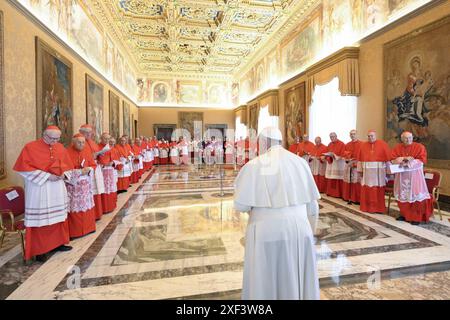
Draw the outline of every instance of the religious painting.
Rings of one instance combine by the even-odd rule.
[[[186,129],[190,133],[191,137],[194,137],[194,130],[195,122],[201,122],[203,125],[203,112],[185,112],[179,111],[178,114],[178,128],[182,129]]]
[[[37,37],[36,38],[36,58],[37,112],[37,136],[40,137],[44,129],[51,124],[60,127],[62,133],[60,142],[67,146],[71,140],[73,132],[73,119],[72,88],[72,63]]]
[[[107,36],[106,35],[105,46],[105,71],[107,75],[111,77],[113,76],[114,60],[114,44],[112,40]]]
[[[126,91],[131,97],[135,98],[136,94],[136,88],[135,84],[136,78],[127,62],[126,65],[124,77]]]
[[[86,118],[87,123],[93,126],[95,134],[96,141],[100,141],[99,140],[103,131],[103,86],[88,75],[86,74]]]
[[[152,81],[151,79],[143,78],[138,78],[137,81],[137,98],[138,102],[150,102]]]
[[[210,83],[207,91],[208,95],[207,100],[209,104],[220,105],[224,105],[227,103],[226,92],[225,84],[217,83],[212,83],[211,85]]]
[[[450,46],[450,16],[447,17],[410,33],[385,45],[384,50],[384,74],[386,109],[386,141],[392,146],[399,142],[401,133],[406,130],[412,132],[416,141],[426,145],[430,165],[440,167],[450,168],[450,116],[450,62],[449,58]]]
[[[115,57],[114,62],[115,60],[114,69],[114,82],[115,80],[117,84],[122,85],[123,85],[124,69],[124,60],[122,55],[119,50],[118,51],[116,47],[115,53]]]
[[[391,15],[396,13],[401,10],[402,10],[410,5],[416,3],[414,2],[418,2],[415,0],[388,0],[388,14]]]
[[[308,20],[297,28],[283,40],[281,50],[281,60],[282,66],[281,71],[283,75],[290,75],[300,71],[312,61],[317,55],[320,49],[321,41],[321,6],[319,6]]]
[[[163,82],[155,82],[154,86],[153,87],[153,102],[156,103],[168,103],[170,92],[169,86],[167,83]]]
[[[235,107],[236,106],[239,104],[239,83],[235,82],[236,83],[232,83],[231,94],[232,103]]]
[[[276,49],[271,52],[270,52],[267,57],[267,79],[269,86],[269,87],[273,87],[278,84],[279,78],[279,56],[278,52],[280,52]]]
[[[386,5],[386,0],[364,0],[364,20],[365,24],[364,27],[366,31],[375,28],[381,27],[386,21],[387,17],[386,10],[387,10]]]
[[[258,127],[258,126],[259,107],[257,103],[254,104],[249,106],[249,128],[253,129],[257,131]]]
[[[123,134],[126,135],[131,136],[130,125],[130,106],[127,102],[123,101]]]
[[[118,96],[111,91],[109,91],[109,132],[111,136],[117,139],[119,138],[120,134],[120,120],[119,116],[120,100],[119,96]]]
[[[356,39],[358,29],[353,27],[353,23],[357,21],[348,18],[353,16],[351,0],[323,0],[323,28],[324,40],[323,44],[325,48],[337,49],[349,44],[349,42]]]
[[[255,91],[254,83],[255,83],[254,69],[252,67],[245,75],[241,80],[240,85],[241,90],[240,91],[240,97],[242,101],[244,101],[248,99]]]
[[[262,90],[264,86],[266,81],[265,76],[265,70],[264,59],[262,59],[258,65],[256,67],[256,84],[255,82],[256,87],[256,91]]]
[[[0,11],[0,180],[6,177],[5,149],[5,134],[4,132],[5,128],[4,123],[5,125],[4,118],[4,84],[4,22],[3,13],[4,12]]]
[[[189,104],[191,105],[196,104],[200,104],[202,101],[201,83],[194,81],[177,81],[177,103],[184,104]]]
[[[285,135],[288,146],[294,143],[296,138],[301,136],[305,133],[306,129],[306,107],[305,82],[303,82],[298,85],[289,89],[285,93]]]

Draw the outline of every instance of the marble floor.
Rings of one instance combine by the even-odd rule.
[[[26,265],[22,262],[19,240],[16,235],[8,235],[4,245],[0,250],[0,298],[5,299],[240,299],[244,249],[244,236],[248,215],[233,210],[233,181],[237,173],[232,166],[218,167],[190,166],[182,167],[160,166],[145,174],[142,183],[134,186],[128,192],[119,195],[119,209],[103,217],[97,224],[97,233],[72,241],[73,251],[55,253],[46,263],[32,262]],[[394,203],[390,216],[362,213],[357,205],[349,205],[341,200],[324,196],[320,201],[320,218],[315,237],[322,299],[450,299],[450,225],[447,212],[444,220],[434,219],[428,224],[416,226],[394,220],[398,212]]]

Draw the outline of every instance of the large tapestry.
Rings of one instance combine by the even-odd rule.
[[[120,122],[119,115],[120,101],[119,97],[115,94],[113,92],[109,91],[109,132],[111,136],[115,138],[119,138],[120,132]]]
[[[384,75],[386,107],[387,112],[386,123],[386,139],[391,146],[398,142],[401,134],[405,130],[412,132],[416,140],[426,146],[431,166],[449,167],[450,153],[450,62],[449,58],[450,46],[450,15],[445,18],[424,27],[385,45],[384,52],[385,66]]]
[[[37,108],[37,136],[41,137],[43,129],[50,125],[58,126],[61,129],[62,133],[60,142],[67,146],[71,140],[73,132],[73,116],[72,93],[72,63],[57,52],[37,37],[36,38],[36,60]]]
[[[131,137],[130,124],[130,106],[127,102],[123,101],[123,134]]]
[[[305,82],[302,83],[294,87],[287,90],[285,94],[285,121],[286,139],[288,146],[294,143],[297,136],[301,136],[305,133],[306,127],[305,119],[306,119]]]
[[[87,123],[94,127],[96,141],[100,141],[99,140],[103,131],[103,86],[98,82],[86,74],[86,111]]]
[[[203,128],[203,112],[180,112],[182,111],[178,112],[178,127],[181,129],[186,129],[190,134],[192,139],[194,136],[194,128],[195,122],[201,122]]]
[[[0,179],[5,178],[6,176],[5,151],[5,135],[4,131],[5,127],[4,116],[4,54],[3,50],[4,46],[4,36],[3,13],[4,12],[0,11]]]

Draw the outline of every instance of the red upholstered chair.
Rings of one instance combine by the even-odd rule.
[[[386,214],[389,215],[390,211],[391,198],[393,197],[394,182],[395,176],[394,174],[387,174],[387,180],[385,188],[385,195],[389,196],[388,197],[387,211]]]
[[[442,175],[439,171],[430,169],[425,169],[424,171],[425,179],[428,189],[429,192],[432,197],[433,201],[433,212],[434,210],[434,206],[436,205],[441,221],[442,219],[442,214],[440,208],[439,201],[438,203],[440,192],[440,188],[442,179]]]
[[[21,238],[22,251],[24,255],[24,235],[25,227],[24,222],[22,218],[25,210],[25,197],[23,187],[17,186],[0,189],[0,249],[2,245],[7,232],[18,232]],[[16,191],[18,195],[17,197],[11,200],[7,199],[7,194]]]

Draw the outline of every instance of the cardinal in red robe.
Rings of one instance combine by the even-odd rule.
[[[72,162],[65,148],[59,141],[61,134],[60,129],[55,126],[49,126],[44,130],[43,137],[24,146],[13,168],[24,178],[25,186],[25,259],[28,260],[35,256],[40,261],[46,261],[47,253],[55,249],[65,251],[72,249],[68,244],[70,240],[69,236],[68,215],[68,196],[66,186],[64,182],[64,173],[73,169]]]
[[[94,171],[97,166],[90,151],[86,146],[86,141],[83,135],[79,133],[73,136],[72,145],[66,149],[72,162],[74,169],[68,173],[66,173],[68,182],[67,187],[69,198],[69,228],[70,238],[77,238],[96,231],[96,216],[93,192],[93,179],[89,176],[94,174]]]
[[[132,173],[132,169],[131,160],[132,160],[131,149],[127,143],[127,136],[122,136],[119,140],[119,144],[116,144],[115,148],[118,152],[120,164],[116,165],[118,175],[117,188],[118,192],[123,192],[127,190],[130,186],[130,178]]]
[[[310,156],[309,163],[313,176],[319,192],[324,193],[326,192],[327,182],[325,177],[326,165],[326,160],[324,155],[328,150],[327,146],[322,143],[320,137],[315,137],[315,144]]]
[[[342,198],[350,203],[360,203],[361,181],[361,176],[357,169],[357,160],[356,160],[359,150],[362,141],[357,139],[357,130],[351,130],[350,135],[351,141],[345,145],[344,154],[345,163],[344,170],[343,183]]]
[[[358,160],[357,169],[362,174],[361,181],[360,209],[365,212],[376,213],[383,213],[386,211],[385,198],[386,172],[386,164],[391,158],[391,152],[386,142],[382,140],[377,140],[376,133],[373,129],[368,132],[368,141],[360,144],[357,160]]]
[[[288,150],[293,153],[296,154],[297,154],[298,146],[300,142],[300,138],[298,137],[296,137],[295,142],[289,146]]]
[[[397,164],[405,171],[395,173],[394,190],[394,196],[397,201],[401,216],[397,220],[410,222],[413,224],[418,224],[421,222],[428,222],[430,217],[433,213],[433,200],[429,193],[427,185],[424,176],[423,167],[427,162],[427,153],[425,148],[422,144],[414,142],[412,133],[406,131],[401,134],[402,143],[397,144],[392,151],[391,157],[393,164]]]
[[[342,197],[342,189],[344,170],[345,161],[343,157],[344,155],[345,145],[342,141],[338,140],[336,133],[332,132],[330,135],[330,139],[331,141],[328,146],[328,151],[326,157],[327,163],[325,176],[327,180],[327,189],[326,194],[333,197],[340,198]]]
[[[104,193],[104,185],[103,174],[100,166],[96,166],[93,178],[93,188],[95,205],[96,219],[100,220],[103,214],[102,197],[101,195]],[[92,126],[88,124],[80,126],[79,132],[85,137],[86,141],[85,145],[87,149],[92,155],[95,161],[96,161],[100,151],[100,149],[96,142],[93,140],[95,137],[95,133]]]
[[[315,147],[314,143],[313,143],[309,141],[309,137],[306,133],[305,135],[304,133],[302,141],[298,144],[296,154],[301,157],[305,159],[308,163],[312,152],[313,151]]]
[[[99,148],[104,151],[103,153],[98,156],[98,164],[101,165],[104,179],[105,191],[102,195],[102,204],[104,213],[108,213],[112,212],[116,208],[117,202],[117,188],[116,173],[114,168],[115,164],[119,161],[120,157],[118,155],[117,151],[112,149],[110,145],[109,141],[112,137],[107,133],[103,133],[101,137],[101,143],[99,144]]]

